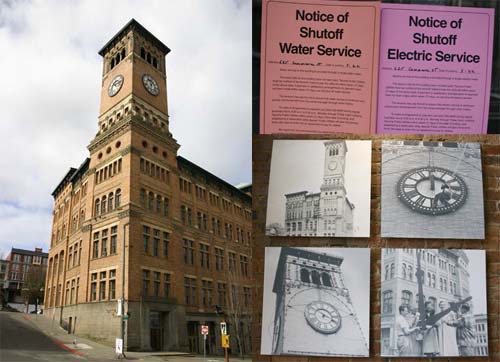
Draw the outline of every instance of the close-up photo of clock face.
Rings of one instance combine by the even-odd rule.
[[[484,213],[482,187],[481,153],[479,144],[468,143],[407,141],[383,141],[382,148],[382,236],[387,237],[484,239]]]
[[[142,77],[142,79],[144,86],[148,92],[152,95],[157,96],[159,93],[159,87],[157,83],[152,76],[148,75],[149,74],[144,74]]]

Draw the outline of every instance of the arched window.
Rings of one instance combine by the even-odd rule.
[[[405,263],[403,263],[402,266],[402,270],[403,276],[402,274],[403,279],[406,279],[407,277],[407,267]]]
[[[151,192],[149,192],[148,197],[148,208],[151,212],[153,210],[154,196],[155,195]]]
[[[114,206],[113,203],[114,199],[114,195],[112,191],[108,196],[108,210],[111,211],[112,211]]]
[[[148,52],[147,51],[146,58],[147,62],[151,64],[151,54]]]
[[[408,276],[410,281],[413,281],[413,269],[412,265],[408,265]]]
[[[100,200],[98,197],[95,201],[94,214],[95,218],[96,217],[99,215],[100,209]]]
[[[142,47],[141,46],[140,52],[141,56],[140,54],[141,58],[145,59],[146,58],[145,53],[145,49]]]
[[[315,270],[313,270],[311,274],[312,283],[313,283],[317,285],[321,285],[321,282],[319,273]]]
[[[163,214],[164,216],[168,216],[169,206],[169,202],[168,198],[164,198],[163,203]]]
[[[310,274],[308,270],[309,269],[303,268],[300,271],[300,277],[302,282],[306,283],[310,283]]]
[[[428,279],[428,286],[431,286],[432,283],[431,278],[431,273],[429,272],[427,273]]]
[[[121,54],[122,61],[125,57],[125,53],[126,55],[125,49],[122,49]]]
[[[324,271],[321,275],[322,284],[325,286],[331,287],[332,285],[331,278],[329,274],[325,272]]]
[[[160,213],[162,209],[161,208],[162,197],[158,195],[156,198],[156,212],[159,213]]]
[[[84,210],[82,210],[80,216],[80,224],[81,226],[83,222],[85,217],[85,213]]]
[[[396,264],[392,263],[390,269],[390,279],[393,279],[394,277],[395,269],[395,265]]]
[[[113,59],[115,58],[111,59],[110,65],[110,69],[113,69],[115,65],[115,60]]]
[[[140,203],[143,208],[146,208],[146,190],[143,188],[141,188],[140,193]]]
[[[155,68],[157,68],[157,59],[154,57],[153,56],[152,63]]]
[[[103,196],[101,202],[101,214],[102,214],[106,213],[107,197],[105,196]]]
[[[121,203],[121,189],[117,189],[115,193],[115,206],[116,208],[120,207]]]

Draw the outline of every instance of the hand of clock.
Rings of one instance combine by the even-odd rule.
[[[434,191],[435,189],[435,181],[434,176],[432,170],[433,170],[432,167],[429,171],[430,183],[430,187],[431,191]]]

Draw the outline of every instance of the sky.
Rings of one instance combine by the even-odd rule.
[[[369,332],[370,304],[369,300],[370,296],[370,249],[366,248],[309,248],[305,247],[299,249],[309,250],[318,253],[344,257],[341,268],[345,286],[349,291],[353,305],[355,311],[359,320],[360,325],[367,344],[369,339]],[[270,354],[272,347],[276,294],[272,292],[279,256],[281,251],[281,247],[266,247],[265,256],[263,313],[262,320],[262,340],[261,351],[265,354]]]
[[[153,1],[121,0],[24,1],[0,0],[0,94],[2,113],[0,117],[0,153],[0,257],[5,257],[12,247],[33,249],[37,246],[48,251],[53,202],[51,193],[70,167],[78,167],[88,155],[87,146],[96,133],[103,59],[96,53],[133,17],[171,49],[166,58],[168,99],[170,118],[170,130],[181,146],[179,154],[232,184],[251,182],[251,0],[220,1],[186,0]]]
[[[307,191],[311,193],[316,193],[320,191],[320,187],[323,182],[325,153],[324,140],[278,140],[273,143],[266,224],[279,223],[284,227],[285,209],[285,194],[303,191]],[[347,197],[355,206],[353,219],[354,229],[354,236],[368,236],[370,228],[370,217],[371,141],[348,141],[347,146],[345,180]]]

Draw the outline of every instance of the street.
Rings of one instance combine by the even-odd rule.
[[[86,359],[71,353],[58,346],[54,341],[43,333],[31,323],[23,318],[26,314],[1,311],[0,314],[0,359],[2,362],[29,361],[45,361],[49,362],[68,361],[79,361]]]
[[[59,327],[51,328],[51,321],[42,315],[27,314],[14,312],[0,311],[0,362],[24,362],[41,361],[48,362],[71,361],[93,361],[97,362],[116,361],[114,348],[72,335],[69,335]],[[207,356],[205,360],[200,354],[195,356],[185,353],[181,356],[179,352],[126,352],[126,360],[130,360],[150,362],[224,362],[224,357]],[[252,358],[241,359],[231,356],[230,362],[249,362]],[[78,339],[78,345],[87,347],[81,349],[70,344],[73,339]]]

